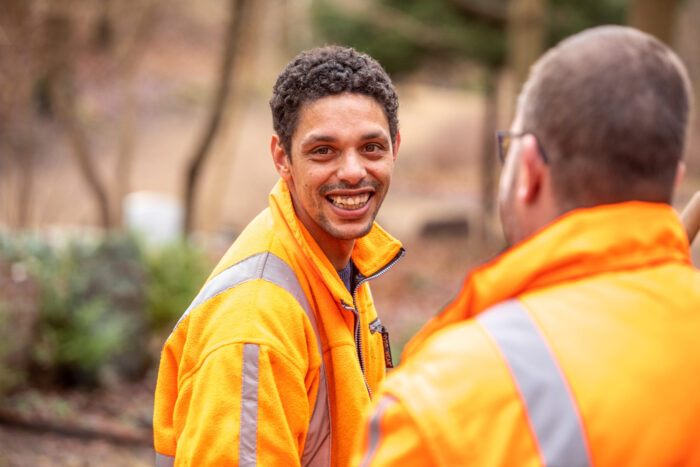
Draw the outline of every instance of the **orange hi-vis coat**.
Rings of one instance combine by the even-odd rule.
[[[546,465],[645,466],[700,465],[700,274],[690,263],[688,241],[677,215],[669,205],[633,202],[572,211],[469,275],[458,297],[408,344],[400,367],[390,375],[374,401],[375,406],[353,464],[367,466],[399,465],[403,467],[475,465],[484,466]]]
[[[162,352],[155,397],[154,420],[154,442],[158,460],[163,465],[190,466],[241,465],[286,466],[300,465],[321,379],[322,358],[325,365],[331,428],[331,465],[347,466],[365,413],[370,405],[371,395],[385,378],[385,348],[367,280],[388,270],[403,254],[402,245],[375,224],[369,234],[356,240],[352,255],[353,262],[364,278],[352,297],[334,268],[296,216],[286,184],[280,180],[269,195],[269,206],[246,227],[216,267],[203,289],[246,259],[261,254],[275,256],[296,277],[315,319],[313,324],[296,298],[282,287],[261,279],[249,280],[224,290],[189,309],[166,342]],[[318,328],[323,356],[319,354],[314,326]],[[357,344],[361,347],[362,364],[358,356]]]

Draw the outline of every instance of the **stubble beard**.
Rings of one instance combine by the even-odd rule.
[[[372,180],[371,181],[363,182],[355,186],[344,184],[327,185],[319,188],[319,195],[325,199],[325,193],[338,189],[355,189],[367,187],[372,187],[374,191],[372,198],[369,202],[375,202],[376,206],[370,216],[370,218],[359,233],[346,233],[342,226],[338,228],[323,212],[319,212],[317,222],[326,233],[334,238],[341,240],[351,240],[360,238],[366,235],[371,231],[375,219],[382,204],[388,189],[383,189],[384,185],[376,181]]]
[[[378,211],[378,205],[377,207],[366,224],[359,233],[345,233],[345,229],[341,227],[336,227],[323,213],[319,214],[318,223],[326,233],[335,238],[341,240],[350,240],[362,237],[368,234],[371,230]]]

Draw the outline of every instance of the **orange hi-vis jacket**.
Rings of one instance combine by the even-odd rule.
[[[167,340],[162,351],[155,398],[154,419],[154,439],[157,465],[198,466],[251,465],[274,466],[313,465],[347,465],[372,394],[385,378],[385,329],[377,318],[367,280],[386,272],[404,254],[400,244],[375,224],[369,234],[356,240],[351,257],[362,278],[351,295],[327,258],[295,215],[287,185],[280,179],[269,196],[270,206],[258,215],[234,242]]]
[[[469,275],[458,297],[411,341],[404,352],[402,364],[388,378],[374,402],[376,407],[366,426],[354,464],[366,466],[537,466],[645,466],[700,465],[700,273],[690,264],[688,240],[675,212],[669,205],[631,202],[572,211]]]

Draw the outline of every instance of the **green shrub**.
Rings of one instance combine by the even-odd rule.
[[[13,389],[24,382],[26,375],[24,369],[12,364],[11,359],[20,344],[14,338],[8,317],[9,311],[6,303],[0,301],[0,396]]]
[[[37,243],[23,237],[9,237],[0,231],[0,394],[4,394],[22,384],[28,375],[27,369],[31,361],[32,343],[38,317],[39,289],[37,280],[30,275],[26,252],[37,252]]]
[[[159,332],[172,327],[192,301],[203,284],[212,267],[211,262],[203,249],[188,242],[178,242],[150,251],[147,255],[147,312],[152,329]]]
[[[130,234],[86,235],[65,234],[61,241],[50,241],[40,235],[10,235],[0,231],[0,357],[0,393],[22,381],[23,374],[27,374],[33,383],[94,386],[116,379],[139,379],[153,365],[155,357],[150,350],[152,332],[160,334],[173,325],[195,296],[212,267],[204,249],[182,241],[162,247],[148,247]],[[18,319],[24,320],[22,338],[16,337],[13,329]],[[12,278],[13,274],[27,277],[18,282]],[[18,368],[15,362],[17,355],[24,355]],[[27,316],[33,317],[28,325]]]
[[[69,385],[76,384],[96,385],[105,369],[114,370],[121,377],[136,379],[144,374],[150,362],[146,344],[149,330],[145,312],[145,294],[143,288],[145,272],[140,250],[132,237],[121,234],[113,234],[95,239],[73,238],[65,247],[53,249],[51,255],[44,255],[41,267],[35,271],[39,278],[41,286],[40,321],[34,355],[37,369],[46,374],[52,382]]]

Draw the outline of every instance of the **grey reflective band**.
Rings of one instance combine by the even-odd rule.
[[[526,406],[525,409],[545,466],[591,466],[591,462],[583,428],[577,406],[571,395],[568,384],[546,342],[527,312],[517,300],[509,300],[493,307],[478,316],[477,320],[493,338],[503,354]]]
[[[239,466],[257,466],[257,433],[258,401],[259,379],[259,355],[260,347],[256,344],[244,344],[243,355],[241,393],[241,405],[239,449]]]
[[[169,456],[158,453],[156,453],[156,457],[155,466],[158,467],[173,467],[174,465],[175,458],[173,456]]]
[[[369,466],[376,453],[379,443],[381,435],[380,426],[381,419],[387,407],[397,400],[391,396],[385,396],[379,403],[369,423],[369,443],[368,448],[361,465],[363,467]]]
[[[192,310],[218,295],[248,281],[259,279],[277,285],[292,295],[307,315],[314,332],[321,361],[318,391],[300,463],[305,466],[329,466],[331,459],[331,425],[328,386],[319,330],[315,315],[293,269],[280,258],[269,252],[263,252],[249,257],[224,270],[211,279],[202,289],[177,323],[173,332],[182,321]],[[257,379],[259,346],[245,343],[242,389],[252,391],[252,376],[253,368],[249,367],[248,358],[252,359],[255,351],[255,407],[246,404],[245,395],[242,391],[240,444],[239,445],[240,465],[246,465],[247,460],[242,456],[245,442],[247,456],[252,445],[252,465],[256,464],[257,424],[257,396],[258,392]],[[254,428],[244,424],[244,416],[254,412],[255,416]],[[246,379],[251,385],[247,386]],[[251,395],[248,400],[253,400]]]

